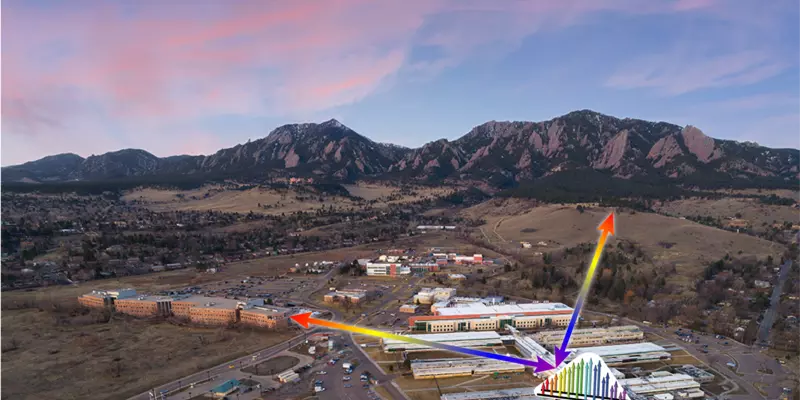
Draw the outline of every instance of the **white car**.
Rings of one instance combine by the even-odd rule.
[[[351,380],[351,376],[344,376],[342,380],[345,381],[349,381]]]
[[[327,373],[327,371],[318,371],[317,374],[320,375],[326,375]]]

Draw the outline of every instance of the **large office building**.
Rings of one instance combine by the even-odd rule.
[[[412,338],[433,342],[469,348],[499,346],[504,345],[501,336],[495,332],[459,332],[461,333],[443,334],[428,334],[406,335]],[[385,352],[406,351],[430,351],[435,349],[425,345],[410,343],[392,339],[382,339],[382,345]]]
[[[700,387],[702,385],[691,376],[684,374],[677,374],[664,371],[652,372],[648,377],[623,379],[617,382],[632,392],[639,395],[653,395],[680,391],[690,394],[689,398],[694,398],[691,394],[699,392],[703,396]]]
[[[601,357],[607,365],[618,365],[671,359],[671,353],[661,346],[648,342],[643,343],[624,344],[605,346],[574,348],[570,348],[571,353],[567,360],[571,360],[583,353],[594,353]]]
[[[239,310],[239,320],[242,324],[265,328],[271,328],[288,327],[288,324],[290,312],[288,309],[273,307],[274,306],[264,306],[253,306]]]
[[[538,328],[562,326],[567,327],[573,309],[561,303],[535,303],[521,304],[487,305],[483,303],[469,303],[467,304],[457,304],[451,307],[437,307],[434,316],[420,316],[410,317],[408,321],[409,326],[412,330],[438,333],[447,332],[476,331],[488,331],[504,329],[507,325],[519,328]]]
[[[94,290],[90,293],[85,294],[78,297],[78,301],[82,306],[90,308],[105,308],[114,306],[117,300],[131,298],[136,296],[136,291],[131,288],[126,288],[122,289],[102,290]]]
[[[440,396],[440,400],[536,400],[541,399],[535,395],[535,388],[531,387],[526,387],[524,388],[516,388],[474,392],[455,393],[443,394]]]
[[[442,378],[462,376],[483,375],[498,373],[505,373],[522,372],[526,369],[523,365],[485,358],[453,358],[454,359],[419,360],[411,362],[411,369],[415,379],[425,379]]]
[[[119,289],[121,290],[97,291],[83,295],[78,298],[79,303],[88,307],[112,307],[117,312],[143,318],[175,316],[186,319],[193,323],[205,325],[226,325],[240,322],[247,325],[272,328],[288,325],[289,310],[271,306],[266,306],[261,298],[251,299],[244,301],[219,297],[209,297],[194,295],[164,296],[137,295],[134,289]]]
[[[592,346],[596,346],[608,344],[640,341],[644,339],[644,333],[639,327],[632,325],[622,326],[603,328],[575,329],[571,337],[570,345],[575,347]],[[543,331],[535,333],[531,335],[536,342],[546,347],[560,346],[566,331],[558,330],[556,331]]]
[[[172,304],[173,298],[166,296],[156,296],[145,295],[136,297],[121,299],[117,299],[115,303],[115,308],[117,312],[138,317],[171,316],[172,312]]]
[[[369,276],[385,276],[394,277],[400,275],[407,275],[411,274],[411,268],[408,266],[400,263],[378,262],[368,262],[366,265],[366,274]]]

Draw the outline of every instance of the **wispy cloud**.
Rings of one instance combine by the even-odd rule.
[[[744,51],[709,57],[695,56],[687,56],[681,51],[651,56],[632,62],[609,78],[606,83],[607,86],[623,89],[633,89],[642,88],[653,89],[665,95],[679,95],[702,89],[719,88],[750,85],[774,77],[787,69],[790,65],[783,60],[777,60],[769,53],[762,51]]]
[[[161,156],[181,152],[210,152],[229,141],[224,137],[236,128],[223,132],[210,131],[196,122],[211,115],[240,115],[285,118],[308,117],[332,108],[356,103],[411,77],[433,77],[489,53],[504,54],[517,48],[524,38],[544,30],[559,29],[586,21],[598,13],[650,14],[706,12],[715,5],[709,0],[651,1],[627,0],[542,0],[489,2],[473,0],[449,0],[371,1],[367,0],[295,1],[145,1],[126,3],[76,0],[64,3],[2,2],[4,64],[2,73],[3,163],[8,164],[63,151],[97,152],[123,146],[143,147]],[[638,61],[638,69],[610,80],[616,87],[651,87],[676,93],[716,85],[745,84],[780,72],[784,66],[771,60],[770,54],[751,51],[662,67],[669,57],[661,55]],[[420,46],[436,46],[441,56],[425,61],[411,59],[412,50]]]

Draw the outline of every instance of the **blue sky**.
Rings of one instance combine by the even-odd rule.
[[[142,148],[160,156],[208,153],[265,135],[284,122],[320,122],[333,117],[374,140],[414,147],[439,138],[455,139],[488,120],[545,120],[578,109],[590,109],[611,115],[694,125],[716,138],[754,141],[770,147],[800,147],[799,12],[797,1],[675,0],[516,1],[492,2],[435,0],[402,2],[353,0],[322,2],[236,2],[208,1],[192,8],[180,1],[96,2],[18,1],[3,1],[3,108],[2,165],[16,164],[56,153],[73,152],[85,156],[128,147]]]

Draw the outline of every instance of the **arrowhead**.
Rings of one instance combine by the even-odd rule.
[[[555,367],[547,362],[547,361],[538,356],[534,368],[535,366],[535,371],[536,373],[554,369]]]
[[[309,321],[312,314],[311,312],[307,312],[309,313],[298,314],[290,316],[290,318],[300,325],[304,327],[305,328],[309,328]]]
[[[602,232],[607,232],[612,235],[615,235],[615,219],[614,214],[612,211],[607,217],[598,227],[597,229],[601,231]]]
[[[556,367],[560,365],[567,358],[571,352],[569,351],[563,350],[556,346],[554,349],[555,356],[556,360]]]

